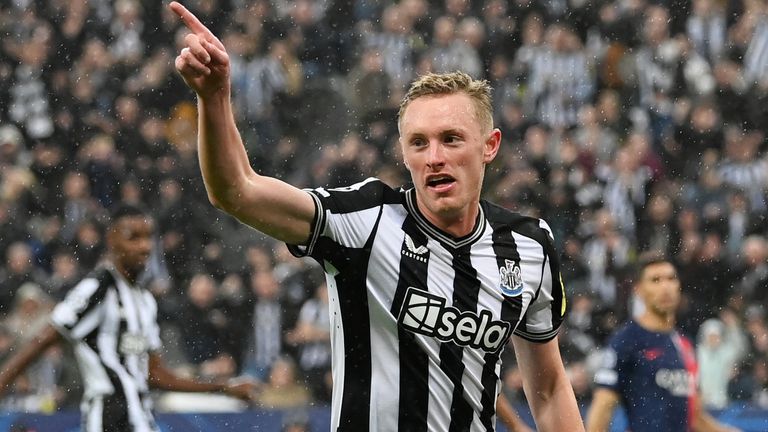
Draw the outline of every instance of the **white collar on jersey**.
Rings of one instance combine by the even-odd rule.
[[[461,238],[457,238],[439,228],[432,223],[422,214],[417,205],[416,198],[415,188],[411,188],[406,191],[406,202],[408,211],[413,216],[416,221],[418,226],[429,236],[452,248],[457,249],[473,243],[479,239],[485,230],[486,222],[483,207],[478,202],[479,210],[473,231]]]

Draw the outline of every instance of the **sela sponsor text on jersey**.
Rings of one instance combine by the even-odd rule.
[[[510,323],[493,319],[489,310],[481,310],[479,314],[467,311],[462,312],[454,307],[446,305],[446,299],[410,286],[407,292],[400,312],[398,322],[407,330],[427,336],[435,337],[444,342],[452,341],[458,345],[482,349],[487,352],[496,353],[505,344],[512,330]]]

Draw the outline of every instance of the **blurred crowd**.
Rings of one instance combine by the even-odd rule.
[[[233,105],[251,161],[258,170],[303,187],[348,185],[374,175],[393,185],[407,185],[408,176],[398,157],[396,116],[398,104],[410,80],[422,72],[462,70],[488,80],[494,88],[495,124],[502,130],[503,148],[486,175],[485,196],[519,212],[545,218],[555,233],[572,310],[559,340],[578,399],[589,400],[596,357],[611,331],[639,308],[632,295],[632,267],[640,253],[659,250],[674,258],[682,280],[684,299],[679,319],[681,331],[697,342],[704,405],[716,409],[740,402],[768,408],[768,220],[768,160],[766,154],[768,87],[768,5],[762,0],[404,0],[186,0],[184,4],[221,38],[231,57]],[[184,30],[162,2],[143,0],[0,0],[0,357],[35,333],[55,302],[98,262],[104,249],[104,210],[120,200],[150,207],[158,222],[157,245],[143,282],[157,296],[167,359],[180,370],[217,379],[247,374],[265,382],[259,403],[266,407],[296,407],[328,401],[330,356],[326,289],[320,269],[210,206],[197,167],[195,100],[172,67]],[[48,411],[78,403],[76,374],[66,352],[52,351],[19,384],[4,408]],[[512,354],[504,375],[505,390],[513,401],[524,397]]]

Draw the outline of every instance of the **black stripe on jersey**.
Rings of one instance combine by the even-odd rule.
[[[119,386],[116,389],[115,394],[103,396],[102,424],[103,432],[124,432],[133,430],[133,426],[131,425],[128,410],[128,402],[125,397],[122,387],[119,383],[119,378],[110,373],[110,378],[113,383],[117,382]]]
[[[334,277],[337,287],[340,312],[342,316],[345,357],[343,391],[338,432],[346,431],[353,432],[369,430],[368,414],[370,407],[371,379],[371,358],[370,323],[365,276],[370,250],[354,250],[346,249],[347,263],[352,269],[356,265],[361,271],[341,271]],[[318,243],[319,247],[331,241],[324,237]],[[335,244],[336,249],[344,252],[345,248]]]
[[[79,323],[84,316],[103,301],[110,287],[116,287],[116,282],[112,274],[109,270],[101,268],[94,273],[94,277],[98,280],[99,285],[94,295],[90,298],[88,306],[78,316],[76,323]],[[99,353],[97,341],[100,325],[88,334],[83,337],[83,341],[96,353]]]
[[[119,360],[119,364],[125,366],[126,364],[126,355],[123,349],[123,338],[129,334],[128,325],[128,321],[127,310],[120,295],[118,289],[115,290],[118,311],[120,315],[119,318],[119,324],[116,336],[116,353]]]
[[[67,328],[68,331],[72,330],[88,313],[101,304],[106,295],[108,289],[116,284],[114,277],[108,269],[104,268],[101,268],[96,270],[86,278],[92,278],[98,280],[98,286],[92,295],[88,298],[88,302],[85,308],[77,314],[72,326]]]
[[[449,378],[454,386],[451,408],[451,420],[448,432],[468,431],[473,418],[473,410],[465,398],[462,378],[465,368],[463,361],[463,347],[451,342],[442,343],[440,351],[441,368]],[[453,287],[453,306],[462,312],[466,311],[475,312],[477,307],[480,282],[477,277],[477,273],[470,260],[470,246],[466,246],[456,250],[450,250],[453,256],[452,265],[455,272]]]
[[[378,179],[372,177],[351,186],[331,189],[326,190],[322,188],[312,191],[319,197],[324,209],[335,214],[351,213],[377,207],[389,203],[399,203],[402,199],[399,193],[394,191]],[[332,196],[329,192],[335,192]]]
[[[324,236],[319,239],[318,246],[327,251],[336,249],[346,259],[346,267],[355,271],[341,271],[335,277],[339,301],[339,306],[344,326],[344,340],[345,358],[343,392],[340,412],[338,432],[363,432],[369,430],[369,420],[372,372],[369,307],[367,298],[366,279],[369,260],[373,243],[384,208],[380,207],[376,222],[366,243],[362,249],[345,248],[340,245],[331,245],[332,241]]]
[[[500,352],[485,354],[485,363],[481,377],[484,391],[482,397],[483,408],[480,417],[483,424],[492,431],[493,423],[493,417],[496,411],[496,388],[499,378],[496,373],[496,366],[499,360]],[[498,268],[505,268],[507,259],[519,264],[520,258],[510,225],[502,223],[494,218],[489,221],[492,228],[492,245]],[[522,300],[520,296],[512,297],[505,296],[501,306],[501,320],[511,323],[513,327],[519,320],[522,308]]]
[[[427,354],[418,344],[414,333],[398,325],[400,381],[399,397],[398,431],[418,432],[427,430],[429,391],[429,366]],[[413,216],[409,215],[404,221],[402,228],[406,235],[401,247],[401,253],[398,284],[391,308],[392,316],[399,316],[402,308],[406,291],[412,286],[427,292],[427,264],[429,260],[429,251],[427,250],[419,254],[415,253],[426,246],[428,239],[418,227]]]

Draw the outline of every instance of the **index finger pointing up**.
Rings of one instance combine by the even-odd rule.
[[[169,5],[169,7],[175,14],[179,16],[182,21],[192,32],[208,41],[213,43],[223,50],[224,47],[215,35],[191,12],[184,6],[176,1],[172,1]]]

